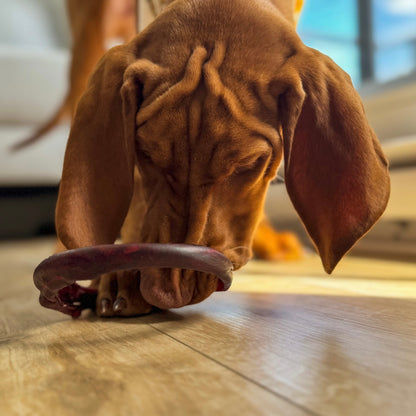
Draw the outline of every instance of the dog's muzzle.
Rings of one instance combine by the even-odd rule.
[[[103,274],[126,270],[138,270],[151,267],[188,269],[215,275],[219,278],[217,291],[227,291],[232,284],[233,263],[221,253],[208,247],[184,244],[166,244],[144,243],[138,244],[103,245],[70,250],[56,254],[42,261],[36,268],[33,276],[34,284],[40,291],[39,301],[42,306],[62,312],[75,318],[79,317],[83,309],[94,309],[97,295],[97,290],[77,285],[76,281],[96,279]]]

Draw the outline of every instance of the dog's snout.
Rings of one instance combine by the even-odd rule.
[[[141,271],[140,290],[144,298],[148,303],[161,309],[165,309],[178,308],[183,306],[200,302],[205,299],[217,289],[218,280],[215,276],[199,272],[189,270],[173,269],[158,269],[153,268]]]

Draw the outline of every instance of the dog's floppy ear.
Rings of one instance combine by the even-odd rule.
[[[102,58],[90,80],[87,89],[79,103],[71,129],[66,151],[56,211],[56,227],[59,238],[67,248],[72,248],[100,244],[112,243],[117,237],[127,212],[131,198],[133,188],[135,117],[138,110],[140,93],[136,83],[123,78],[130,61],[134,58],[121,46],[112,49]]]
[[[389,197],[390,187],[388,164],[375,135],[366,118],[360,97],[353,87],[349,76],[338,67],[332,60],[315,50],[304,47],[301,52],[289,58],[281,77],[278,108],[282,131],[285,161],[285,181],[288,192],[293,204],[317,248],[326,271],[330,274],[342,256],[372,227],[384,211]]]

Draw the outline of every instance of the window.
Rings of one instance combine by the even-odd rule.
[[[416,71],[416,0],[305,0],[305,6],[299,23],[298,30],[301,37],[306,44],[327,54],[351,75],[355,84],[359,85],[366,81],[385,82],[408,74]]]

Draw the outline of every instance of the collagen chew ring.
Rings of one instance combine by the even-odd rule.
[[[221,253],[208,247],[184,244],[167,244],[143,243],[137,244],[102,245],[65,251],[51,256],[40,263],[35,270],[33,276],[34,284],[40,291],[39,301],[42,306],[62,312],[75,318],[80,316],[83,309],[94,309],[97,293],[95,289],[83,287],[74,282],[95,279],[103,274],[117,271],[141,269],[151,267],[188,269],[216,275],[219,279],[217,291],[227,291],[231,285],[233,265],[231,261]]]

